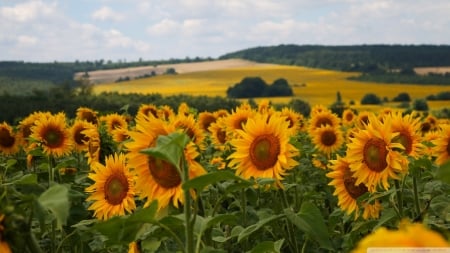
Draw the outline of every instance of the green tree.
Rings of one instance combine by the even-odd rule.
[[[377,94],[372,93],[368,93],[364,95],[364,96],[361,100],[361,104],[381,104],[382,102],[381,98],[376,95]]]

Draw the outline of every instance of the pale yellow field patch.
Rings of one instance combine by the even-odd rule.
[[[255,65],[244,67],[195,72],[173,75],[163,75],[149,78],[117,83],[99,84],[94,87],[94,93],[108,92],[131,93],[140,93],[144,94],[159,93],[164,96],[168,95],[183,94],[191,95],[226,96],[226,90],[240,81],[245,77],[254,77],[259,76],[269,84],[279,78],[285,78],[293,88],[295,97],[303,100],[313,105],[318,104],[329,105],[336,101],[337,92],[340,92],[343,101],[347,104],[353,100],[357,106],[366,93],[373,93],[383,99],[385,97],[390,100],[402,92],[407,92],[412,99],[422,99],[429,95],[450,90],[450,86],[429,85],[386,84],[352,81],[345,79],[359,73],[351,73],[294,66],[276,65]],[[293,97],[270,98],[275,103],[289,102]]]

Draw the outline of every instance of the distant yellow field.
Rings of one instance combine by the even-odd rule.
[[[241,80],[245,77],[256,76],[263,78],[268,83],[272,83],[275,79],[284,78],[293,86],[295,97],[306,101],[312,105],[318,104],[329,105],[335,101],[338,90],[344,102],[348,104],[352,100],[358,105],[362,97],[368,93],[374,93],[382,98],[386,97],[390,100],[401,92],[407,92],[412,99],[424,98],[428,95],[450,90],[449,86],[429,85],[382,84],[346,80],[346,78],[358,74],[294,66],[274,65],[257,65],[253,66],[195,72],[173,75],[162,75],[150,78],[134,80],[126,82],[101,84],[95,86],[94,93],[108,92],[131,93],[141,93],[145,94],[158,93],[165,95],[184,94],[193,95],[226,96],[226,90]],[[288,102],[292,97],[285,98],[269,98],[273,103]],[[449,106],[449,102],[428,102],[436,104],[434,108]]]

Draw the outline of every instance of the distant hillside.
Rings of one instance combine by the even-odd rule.
[[[450,45],[370,45],[336,46],[303,45],[280,45],[276,46],[257,47],[226,54],[218,58],[220,59],[239,58],[260,62],[304,66],[345,71],[371,72],[375,69],[400,69],[416,67],[450,66]]]

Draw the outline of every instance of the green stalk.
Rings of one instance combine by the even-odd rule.
[[[31,231],[28,231],[25,235],[25,242],[27,247],[31,252],[36,253],[43,253],[43,252],[38,243],[37,240],[34,235]]]
[[[403,216],[403,205],[402,190],[398,181],[399,180],[394,180],[396,191],[397,201],[399,214],[401,219]]]
[[[193,229],[193,225],[191,221],[191,215],[192,217],[191,210],[191,203],[192,201],[189,189],[185,189],[187,190],[184,190],[184,194],[185,202],[184,206],[185,224],[186,222],[185,231],[186,240],[185,249],[185,253],[194,253]],[[184,158],[181,164],[182,165],[181,169],[183,173],[183,182],[186,182],[189,178],[189,173],[188,169],[186,165],[186,160],[185,162]]]
[[[295,251],[293,252],[299,252],[298,246],[297,244],[297,240],[295,236],[293,225],[290,221],[286,219],[287,230],[290,243],[293,246],[291,246]],[[284,208],[290,208],[286,193],[285,192],[284,190],[281,190],[282,199],[283,205],[284,203]]]
[[[420,208],[418,192],[417,180],[416,176],[413,175],[413,184],[414,198],[414,202],[417,215],[417,217],[419,217],[421,213]]]

